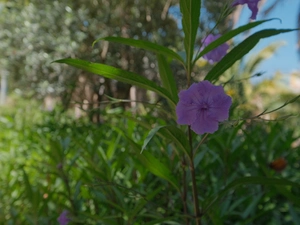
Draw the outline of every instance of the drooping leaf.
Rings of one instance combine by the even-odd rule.
[[[159,54],[166,56],[164,57],[169,57],[177,60],[183,64],[184,64],[184,62],[182,58],[177,53],[170,49],[166,47],[147,41],[143,40],[138,40],[130,38],[116,37],[103,37],[105,38],[100,38],[95,41],[94,41],[93,45],[99,41],[103,40],[106,41],[118,43],[127,45],[143,49]]]
[[[261,39],[283,33],[294,31],[298,30],[296,29],[267,29],[265,30],[259,31],[253,34],[247,38],[242,42],[235,47],[220,61],[210,70],[205,78],[205,80],[214,81],[219,78],[222,74],[236,62],[249,52],[260,40]]]
[[[91,73],[97,74],[110,79],[114,79],[122,82],[138,86],[147,90],[154,91],[159,95],[165,98],[175,107],[176,103],[173,99],[171,95],[166,89],[159,86],[154,82],[138,74],[124,70],[120,69],[107,65],[98,63],[94,63],[78,59],[72,59],[69,58],[65,59],[61,59],[53,62],[60,63],[64,63]]]

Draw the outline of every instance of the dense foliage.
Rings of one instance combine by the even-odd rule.
[[[163,113],[160,120],[148,115],[133,116],[120,110],[101,112],[107,121],[100,125],[95,125],[83,120],[74,120],[70,116],[52,112],[40,112],[32,109],[38,108],[34,102],[28,102],[16,111],[9,110],[1,116],[0,125],[1,161],[0,166],[1,172],[0,179],[1,185],[0,224],[55,224],[60,213],[64,210],[71,211],[73,224],[169,224],[183,224],[185,218],[182,212],[181,196],[179,196],[173,186],[153,175],[156,166],[173,172],[173,176],[180,177],[182,165],[179,156],[172,151],[174,145],[165,142],[163,137],[156,136],[143,153],[139,153],[150,128],[149,123],[160,125],[166,124]],[[197,179],[203,199],[216,194],[235,179],[250,176],[257,176],[269,178],[285,178],[296,182],[300,179],[299,164],[300,156],[296,142],[297,138],[294,134],[298,127],[286,127],[284,122],[245,121],[237,126],[231,127],[225,126],[213,136],[209,137],[195,157]],[[204,224],[297,224],[300,211],[299,188],[267,185],[244,184],[221,196],[220,201],[207,206],[205,210]],[[277,172],[269,167],[269,163],[283,155],[289,164],[283,171]],[[154,165],[147,165],[147,157],[154,156],[158,162]],[[30,119],[35,116],[35,123]]]
[[[246,4],[252,13],[251,18],[256,19],[259,0],[235,0],[233,4],[226,3],[214,5],[211,1],[187,0],[161,2],[157,1],[146,2],[130,0],[121,2],[101,0],[89,1],[42,1],[32,0],[21,3],[17,1],[6,2],[2,8],[0,40],[4,40],[0,47],[6,51],[0,59],[3,68],[9,70],[11,80],[29,87],[14,92],[22,95],[22,91],[42,98],[48,95],[60,96],[63,109],[42,107],[41,102],[11,96],[8,107],[1,107],[0,124],[0,199],[0,223],[7,224],[128,224],[218,224],[298,224],[300,212],[299,131],[298,113],[300,96],[284,90],[281,96],[275,79],[254,87],[249,81],[256,67],[265,58],[260,55],[245,62],[243,58],[261,39],[298,30],[294,29],[264,29],[250,35],[239,43],[231,43],[234,37],[271,20],[254,21],[231,30],[230,15],[236,6]],[[143,89],[143,97],[135,99],[130,108],[124,107],[131,86]],[[67,111],[70,103],[79,105],[87,114],[88,118],[72,116],[72,110]],[[203,18],[202,5],[207,8],[222,9],[219,18],[212,12],[206,14],[210,24]],[[211,65],[205,68],[198,62],[206,59]],[[275,52],[276,46],[269,46],[264,52]],[[182,20],[179,24],[175,15],[177,9]],[[170,9],[174,10],[172,15],[168,15]],[[152,96],[148,102],[146,95]]]

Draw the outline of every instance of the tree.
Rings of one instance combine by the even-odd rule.
[[[91,112],[90,119],[94,118],[92,108],[99,108],[105,94],[118,98],[128,98],[130,86],[104,79],[98,76],[91,76],[79,71],[57,64],[50,64],[54,60],[67,57],[76,57],[120,67],[155,79],[157,74],[154,55],[142,50],[133,49],[128,46],[98,42],[93,49],[92,44],[98,37],[113,36],[132,37],[157,42],[163,45],[180,49],[180,33],[174,18],[168,16],[168,9],[175,1],[162,2],[157,0],[149,2],[130,0],[120,2],[103,0],[87,1],[80,0],[72,1],[32,0],[22,4],[15,0],[4,3],[0,17],[1,26],[0,37],[1,43],[0,50],[5,53],[0,60],[1,65],[9,70],[12,87],[29,91],[40,99],[49,94],[60,98],[65,109],[69,107],[71,103],[77,102],[85,109]],[[98,116],[95,121],[100,121]]]

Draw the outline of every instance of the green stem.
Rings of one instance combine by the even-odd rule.
[[[182,162],[182,167],[183,173],[182,177],[183,187],[182,198],[184,210],[184,214],[187,215],[188,215],[187,202],[187,190],[186,173],[186,158],[184,155]],[[186,225],[189,225],[190,222],[188,217],[186,217]]]
[[[191,160],[190,161],[190,168],[192,180],[192,190],[193,196],[194,210],[196,222],[196,225],[201,225],[201,217],[199,205],[197,187],[196,176],[195,172],[194,161],[194,155],[192,143],[192,132],[190,126],[188,128],[189,139],[190,149],[191,149],[190,156]]]

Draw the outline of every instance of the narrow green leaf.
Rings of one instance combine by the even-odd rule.
[[[243,32],[251,29],[263,23],[273,20],[277,19],[276,18],[265,20],[253,22],[242,26],[230,31],[211,43],[203,49],[195,59],[194,62],[195,62],[201,57],[204,55],[217,47],[222,44],[239,34]]]
[[[195,41],[199,24],[200,13],[201,5],[201,0],[180,0],[180,10],[182,14],[182,25],[184,33],[184,43],[186,54],[186,61],[187,65],[191,64],[192,62]]]
[[[142,154],[144,150],[153,137],[157,132],[157,131],[163,127],[165,126],[158,126],[154,128],[149,132],[149,133],[145,139],[141,150],[141,154]]]
[[[162,82],[162,86],[171,93],[171,94],[173,98],[174,102],[178,102],[178,92],[176,83],[170,67],[170,65],[166,58],[163,55],[159,54],[158,53],[157,58],[159,70],[159,74]]]
[[[190,159],[190,154],[189,156],[188,150],[190,149],[189,144],[188,138],[187,136],[182,130],[175,126],[171,125],[167,126],[166,126],[159,130],[159,133],[164,137],[168,139],[173,143],[174,143],[178,150],[181,150],[181,152],[185,153],[188,158]]]
[[[289,209],[289,211],[293,221],[294,221],[294,224],[298,224],[300,220],[300,216],[294,208],[293,205],[289,204],[288,203]]]
[[[141,147],[130,138],[126,136],[127,135],[123,133],[124,136],[131,145],[136,153],[138,153],[136,155],[141,163],[146,168],[152,173],[157,176],[163,179],[168,181],[170,183],[176,188],[179,193],[180,191],[180,187],[179,189],[178,183],[174,176],[173,177],[172,173],[167,166],[158,160],[158,159],[151,155],[152,154],[144,150],[143,154],[140,154],[140,151]]]
[[[184,64],[184,62],[182,58],[177,53],[166,47],[147,41],[143,40],[138,40],[130,38],[116,37],[103,37],[105,38],[100,38],[95,41],[94,41],[93,45],[99,41],[103,40],[106,41],[118,43],[127,45],[143,49],[159,54],[161,54],[167,57],[169,57],[177,60],[183,64]]]
[[[217,225],[221,225],[225,224],[223,222],[224,218],[223,220],[222,218],[219,211],[211,210],[212,211],[208,211],[207,214],[209,218],[210,218],[212,223],[210,224]]]
[[[255,212],[255,208],[256,208],[258,203],[261,199],[263,195],[262,193],[260,194],[257,195],[259,196],[253,196],[253,200],[251,202],[242,214],[241,213],[242,218],[247,219],[245,218],[249,218],[252,212]]]
[[[161,137],[166,139],[171,142],[174,143],[177,148],[175,149],[178,150],[179,150],[185,154],[189,157],[190,157],[188,151],[189,147],[189,143],[187,137],[187,136],[182,130],[175,126],[171,125],[168,125],[164,126],[158,126],[154,128],[150,131],[143,144],[141,152],[141,154],[147,145],[149,143],[156,133]]]
[[[154,174],[159,177],[164,179],[170,182],[178,191],[179,189],[179,187],[175,178],[172,174],[172,173],[166,165],[161,162],[150,153],[146,151],[144,151],[143,154],[139,154],[139,159],[142,160],[143,164],[144,165]]]
[[[110,66],[104,64],[94,63],[82,60],[76,59],[72,59],[69,58],[65,59],[61,59],[53,62],[60,63],[64,63],[72,66],[92,73],[97,74],[110,79],[114,79],[122,82],[138,86],[139,87],[156,92],[156,93],[165,98],[171,103],[174,108],[176,103],[173,99],[170,93],[165,89],[159,86],[154,82],[138,74],[120,69]]]
[[[300,197],[296,196],[295,195],[291,193],[291,191],[284,187],[278,186],[280,187],[276,187],[276,189],[278,192],[280,194],[287,198],[289,201],[298,206],[300,206]]]
[[[209,209],[211,207],[216,204],[230,191],[234,189],[239,186],[244,185],[254,184],[265,185],[273,185],[292,186],[298,188],[300,188],[300,184],[294,182],[286,179],[280,178],[257,177],[252,176],[254,177],[247,177],[239,178],[229,184],[222,190],[216,196],[208,198],[206,201],[207,206],[205,207],[205,211]]]
[[[296,29],[268,29],[260,31],[259,31],[250,36],[234,48],[219,62],[210,70],[205,78],[205,80],[213,81],[217,79],[229,68],[237,61],[240,59],[252,49],[259,41],[261,39],[283,33],[294,31],[298,30]]]
[[[19,168],[22,170],[24,183],[26,191],[27,197],[27,198],[32,200],[34,196],[33,197],[33,192],[32,187],[30,183],[28,175],[24,168],[24,167]]]
[[[140,211],[144,208],[145,208],[145,205],[149,203],[155,196],[161,192],[164,188],[163,186],[159,186],[159,187],[155,189],[148,193],[146,194],[148,195],[143,198],[142,198],[139,200],[137,200],[137,203],[134,209],[131,209],[129,213],[129,218],[133,218],[137,216]]]

